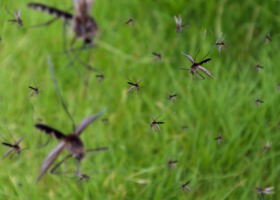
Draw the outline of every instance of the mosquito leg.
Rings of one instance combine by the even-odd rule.
[[[71,154],[70,154],[65,157],[53,167],[50,171],[50,173],[53,173],[51,174],[55,173],[55,172],[60,165],[65,161],[70,158],[71,158]]]
[[[200,75],[203,80],[205,80],[205,77],[197,71],[196,73],[198,73]]]
[[[60,18],[58,17],[56,17],[44,23],[40,24],[38,24],[30,26],[30,28],[36,28],[44,26],[48,26],[52,24],[54,22]]]
[[[48,142],[46,142],[42,145],[35,148],[40,149],[44,147],[50,142],[51,138],[50,138],[46,141]]]

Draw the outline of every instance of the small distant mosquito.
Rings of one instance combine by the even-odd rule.
[[[157,121],[155,117],[153,115],[152,117],[152,123],[150,124],[151,128],[152,128],[156,131],[154,132],[160,132],[160,125],[165,123],[162,121]]]
[[[36,94],[36,95],[40,94],[38,93],[42,91],[39,90],[40,85],[37,85],[37,87],[29,86],[28,87],[32,90],[29,96],[32,96]]]
[[[21,15],[21,14],[19,10],[17,11],[16,9],[14,12],[15,19],[8,20],[9,22],[13,22],[18,24],[19,26],[23,26],[23,22],[21,18],[20,19]],[[11,15],[14,15],[8,10],[7,6],[6,8],[7,12]]]
[[[280,83],[278,83],[277,86],[278,91],[280,91]]]
[[[154,59],[157,60],[162,60],[162,54],[160,53],[152,52],[153,56],[154,54]]]
[[[182,131],[186,131],[188,128],[188,126],[184,125],[182,127]]]
[[[105,78],[104,74],[99,74],[94,76],[96,77],[98,82],[100,82],[104,80]]]
[[[177,96],[179,95],[175,94],[168,94],[168,100],[171,102],[175,102],[177,100]]]
[[[187,181],[186,183],[181,185],[182,190],[185,190],[190,192],[191,190],[189,186],[190,182],[191,181]]]
[[[134,26],[135,22],[136,21],[132,18],[130,18],[124,23],[130,25],[132,28]]]
[[[169,160],[168,163],[168,167],[171,167],[169,168],[174,167],[176,166],[176,164],[180,161],[176,160]]]
[[[138,91],[140,90],[139,82],[140,84],[141,79],[140,79],[135,83],[134,83],[130,81],[126,82],[131,86],[128,90],[128,93],[133,93],[135,90]]]
[[[261,152],[261,154],[263,154],[268,151],[271,147],[271,142],[269,141],[267,141]]]
[[[274,194],[274,190],[273,192],[274,187],[260,188],[262,187],[256,187],[257,194],[258,193],[259,193],[261,197],[262,200],[264,200],[264,194],[270,194],[268,195],[273,194]]]
[[[180,15],[178,17],[174,16],[174,18],[176,26],[176,31],[177,33],[181,32],[184,27],[189,26],[187,24],[183,25],[182,24],[182,19]]]
[[[192,64],[190,69],[182,68],[180,69],[185,70],[189,70],[193,77],[194,80],[194,75],[195,73],[199,74],[202,78],[204,80],[205,78],[197,71],[199,70],[206,74],[208,76],[213,79],[215,79],[208,70],[201,66],[204,64],[212,60],[209,58],[203,60],[199,62],[196,62],[191,56],[186,54],[182,52],[183,55],[189,59],[189,60]]]
[[[43,162],[40,173],[39,174],[37,180],[37,184],[56,159],[65,148],[69,150],[71,156],[75,158],[76,159],[78,163],[77,168],[77,173],[81,172],[80,171],[80,164],[85,154],[84,145],[81,139],[80,140],[80,136],[86,127],[94,121],[101,115],[102,115],[104,111],[102,111],[97,114],[89,117],[84,118],[83,120],[78,127],[77,126],[72,134],[70,134],[66,135],[59,131],[47,125],[43,124],[36,124],[35,127],[40,130],[46,133],[46,134],[54,136],[59,142],[59,143],[48,155]]]
[[[267,44],[272,41],[270,34],[269,32],[269,34],[265,36],[264,41],[265,44]]]
[[[224,48],[226,48],[226,45],[223,38],[221,42],[216,42],[215,45],[219,47],[218,48],[219,53],[221,53]]]
[[[60,10],[56,8],[52,7],[39,3],[29,3],[28,6],[29,8],[38,10],[46,12],[52,15],[54,15],[58,18],[61,18],[65,20],[65,22],[71,22],[72,26],[72,30],[75,34],[75,37],[72,43],[74,43],[75,39],[80,39],[84,41],[84,44],[90,44],[95,36],[98,34],[98,27],[96,22],[93,17],[90,16],[90,12],[93,2],[93,0],[73,0],[75,9],[75,13],[73,14]]]
[[[20,155],[20,154],[23,149],[21,149],[20,144],[23,139],[23,137],[20,138],[16,141],[12,134],[6,125],[6,123],[4,120],[3,123],[5,123],[6,129],[7,127],[8,132],[13,139],[14,140],[14,144],[13,144],[6,142],[2,142],[2,146],[3,145],[11,148],[6,152],[2,158],[3,159],[4,159],[13,152],[18,154],[19,157]]]
[[[214,139],[218,142],[218,145],[222,145],[221,144],[223,140],[223,136],[222,138],[221,133],[219,133],[219,136]]]
[[[263,68],[264,70],[264,67],[259,65],[258,63],[255,67],[256,71],[258,72],[262,70]]]
[[[264,101],[260,99],[256,99],[255,102],[258,107],[263,103],[264,103]]]
[[[109,120],[107,119],[109,118],[103,118],[102,121],[104,124],[107,124]]]

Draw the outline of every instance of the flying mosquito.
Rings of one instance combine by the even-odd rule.
[[[189,186],[190,182],[191,181],[187,181],[186,183],[181,185],[182,190],[189,191],[190,193],[191,190]]]
[[[76,39],[79,40],[83,40],[84,44],[88,44],[92,43],[93,38],[98,34],[98,27],[96,22],[93,17],[90,16],[90,13],[93,2],[93,0],[73,0],[75,9],[75,13],[73,14],[60,10],[56,8],[52,7],[39,3],[29,3],[28,6],[30,8],[46,12],[52,15],[54,15],[58,18],[60,18],[64,19],[66,23],[69,22],[71,23],[71,28],[75,35],[75,37],[73,40],[72,45]]]
[[[154,55],[154,59],[157,60],[162,60],[162,54],[161,53],[153,52],[151,53]]]
[[[138,91],[140,90],[139,82],[140,84],[141,79],[138,80],[138,81],[134,83],[130,81],[126,82],[131,86],[128,90],[128,93],[133,93],[135,90]]]
[[[21,14],[19,10],[15,10],[14,13],[15,19],[7,20],[10,22],[16,23],[20,26],[22,27],[23,26],[23,22],[21,18]],[[11,15],[13,16],[13,14],[9,11],[7,7],[5,7],[7,12]]]
[[[255,100],[255,102],[258,107],[263,103],[264,103],[264,101],[258,98],[258,99]]]
[[[28,87],[32,90],[29,96],[38,95],[40,91],[41,93],[41,90],[39,90],[40,85],[35,86],[37,87],[29,86]]]
[[[220,146],[223,140],[223,138],[220,132],[219,135],[219,136],[214,139],[218,142],[218,145]]]
[[[174,16],[174,18],[176,26],[176,31],[177,33],[181,32],[184,27],[189,26],[187,24],[183,25],[182,24],[182,19],[180,15],[178,17]]]
[[[267,44],[272,41],[270,34],[269,32],[269,34],[265,36],[264,41],[265,44]]]
[[[168,99],[170,102],[174,102],[178,99],[177,98],[178,95],[174,93],[175,94],[171,93],[173,94],[168,94]]]
[[[168,167],[170,167],[171,168],[176,166],[176,164],[180,161],[176,160],[169,160],[168,163]]]
[[[152,124],[151,122],[150,127],[154,129],[156,132],[160,132],[160,125],[165,123],[162,121],[157,121],[155,117],[153,115],[152,117]]]
[[[226,45],[223,38],[221,41],[222,42],[216,42],[215,44],[218,48],[219,53],[221,53],[222,52],[225,47],[226,49]]]
[[[10,131],[7,126],[5,121],[2,122],[4,123],[6,127],[8,132],[14,141],[14,144],[13,144],[6,142],[2,142],[2,146],[3,145],[11,148],[6,152],[2,158],[3,159],[4,159],[8,156],[13,152],[18,154],[19,157],[20,155],[20,154],[23,149],[21,149],[20,144],[23,139],[23,137],[22,137],[17,140],[15,139]],[[11,158],[13,155],[12,153]]]
[[[94,76],[96,77],[98,82],[100,82],[104,80],[105,78],[104,74],[98,74]]]
[[[255,70],[258,72],[262,70],[263,68],[264,70],[264,67],[259,65],[258,63],[255,67]]]
[[[136,21],[132,18],[130,18],[124,23],[130,25],[132,28],[134,26],[135,22]]]
[[[273,192],[274,187],[260,188],[262,187],[256,187],[257,194],[258,193],[259,193],[261,197],[262,200],[264,200],[264,194],[270,194],[268,195],[273,194],[274,194],[274,190]]]

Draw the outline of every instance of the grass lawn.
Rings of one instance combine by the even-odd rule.
[[[98,24],[100,31],[94,42],[96,47],[78,54],[81,60],[97,70],[91,71],[78,62],[71,64],[68,57],[63,52],[63,41],[71,42],[74,34],[63,34],[63,20],[58,20],[48,27],[33,28],[30,26],[46,22],[53,18],[47,14],[27,8],[28,1],[3,0],[0,6],[0,52],[0,118],[1,142],[13,142],[13,138],[8,133],[7,126],[16,139],[25,136],[20,146],[28,148],[22,152],[20,157],[14,156],[0,161],[0,199],[108,199],[112,200],[129,199],[167,199],[236,200],[261,199],[255,188],[274,187],[274,195],[264,195],[264,199],[280,199],[279,191],[280,163],[280,109],[279,105],[280,99],[279,47],[280,37],[280,1],[242,0],[232,1],[222,0],[214,1],[156,0],[106,1],[96,0],[91,12]],[[82,163],[82,171],[91,177],[87,180],[77,183],[78,178],[74,176],[76,161],[71,159],[61,166],[57,174],[47,173],[37,185],[36,180],[44,159],[57,142],[53,138],[46,147],[40,148],[50,137],[33,127],[38,122],[45,123],[65,133],[72,133],[72,123],[62,107],[53,83],[47,60],[48,56],[51,57],[54,70],[61,94],[76,124],[87,116],[97,113],[106,107],[106,112],[85,130],[81,136],[86,148],[109,147],[108,151],[87,154]],[[214,80],[204,74],[205,80],[200,77],[193,78],[189,71],[184,71],[180,68],[190,68],[191,63],[181,52],[195,57],[201,46],[200,51],[196,58],[197,63],[211,50],[207,57],[213,60],[202,65],[213,74]],[[73,12],[72,1],[41,0],[37,2]],[[5,5],[11,12],[19,8],[24,27],[7,21],[14,18],[6,12]],[[227,46],[220,54],[214,43],[220,34]],[[182,24],[189,24],[177,34],[174,16],[182,16]],[[128,93],[129,86],[126,82],[135,82],[141,79],[139,91]],[[151,128],[152,116],[163,122],[160,126],[161,131],[157,132]],[[27,86],[38,86],[41,91],[38,95],[29,96],[31,91]],[[162,53],[162,60],[155,60],[152,52]],[[136,19],[133,27],[124,23],[130,18]],[[1,144],[0,152],[3,156],[9,148]],[[188,181],[191,191],[183,190],[181,186]],[[177,94],[176,101],[169,101],[168,94]],[[102,74],[106,77],[103,81],[98,81],[96,76]],[[262,151],[268,141],[272,146],[266,151]],[[271,41],[265,44],[265,37],[270,33]],[[176,164],[169,166],[167,162],[178,160]],[[220,135],[223,139],[220,145],[216,139]],[[75,43],[76,47],[83,45],[80,41]],[[264,67],[257,72],[256,65]],[[263,103],[256,104],[257,99],[262,99]],[[66,150],[59,158],[67,154]],[[7,125],[1,122],[5,119]]]

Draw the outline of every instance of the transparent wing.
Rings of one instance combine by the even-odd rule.
[[[40,173],[39,174],[37,178],[36,183],[38,183],[45,173],[53,163],[55,160],[63,150],[66,145],[66,142],[62,141],[64,142],[59,143],[48,155],[43,162]]]
[[[84,119],[83,120],[76,129],[75,132],[76,135],[80,135],[86,127],[90,124],[100,116],[106,111],[106,108],[104,109],[95,115],[88,117]]]
[[[204,68],[201,66],[197,66],[200,70],[213,79],[215,79],[208,70]]]
[[[19,145],[21,141],[22,141],[24,137],[21,137],[16,143],[16,145]]]
[[[184,56],[188,58],[192,63],[195,63],[194,59],[189,55],[188,55],[183,52],[181,52]]]
[[[3,159],[5,159],[12,151],[13,153],[13,148],[10,149],[6,152],[2,158]]]

